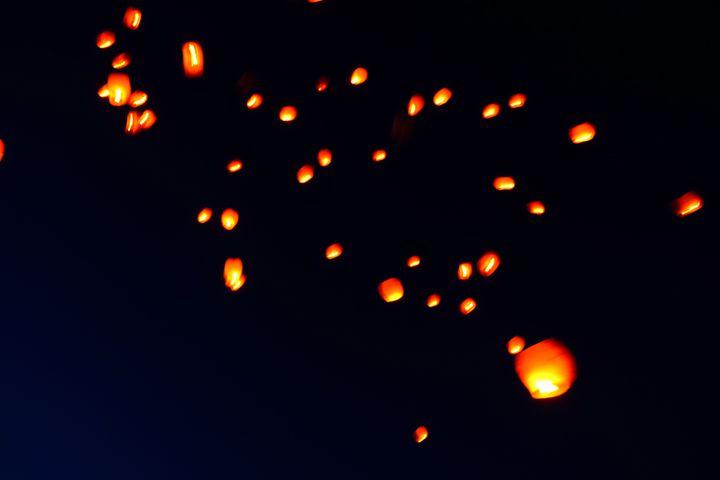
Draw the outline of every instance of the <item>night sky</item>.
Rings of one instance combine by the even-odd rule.
[[[0,480],[228,479],[704,478],[716,462],[717,358],[713,326],[718,320],[718,121],[716,12],[693,5],[648,8],[577,3],[570,8],[510,2],[292,1],[133,2],[144,14],[136,32],[121,25],[127,2],[58,2],[53,5],[3,5],[0,18],[0,136],[6,145],[0,173]],[[578,380],[564,396],[533,400],[519,380],[504,344],[515,334],[532,343],[556,337],[572,351],[578,363]],[[96,94],[111,72],[111,58],[129,51],[132,86],[148,93],[158,124],[134,137],[124,133],[126,107],[113,107]],[[503,260],[494,276],[457,280],[457,264],[477,259],[491,249]],[[192,40],[203,45],[205,75],[191,80],[183,74],[181,45]],[[322,148],[331,148],[334,162],[302,186],[295,173]],[[235,293],[225,287],[222,268],[227,257],[242,257],[248,282]],[[701,195],[706,205],[686,218],[675,216],[672,201],[690,190]],[[403,280],[405,297],[385,304],[376,286],[389,276]],[[567,130],[584,121],[597,126],[594,140],[575,145]],[[241,214],[235,230],[223,230],[218,217],[229,206]],[[425,96],[425,110],[411,119],[405,107],[412,94]],[[105,29],[118,34],[114,47],[98,50],[94,38]],[[517,188],[499,193],[491,185],[496,176],[515,177]],[[449,104],[436,108],[430,98],[442,86],[454,91]],[[368,68],[368,82],[352,87],[347,80],[356,66]],[[285,104],[298,107],[297,121],[281,123],[277,111]],[[324,248],[339,241],[345,249],[340,259],[326,261]],[[461,316],[457,304],[469,295],[479,304],[473,313]],[[249,92],[261,92],[266,100],[257,111],[245,107]],[[518,91],[528,95],[525,107],[510,110],[506,100]],[[529,215],[524,205],[534,199],[547,205],[546,215]],[[482,108],[492,101],[503,106],[497,118],[482,119]],[[421,424],[430,429],[427,441],[416,444],[412,432]],[[424,299],[433,291],[443,294],[439,308],[428,309]],[[195,218],[203,206],[214,210],[212,221],[201,225]],[[315,92],[315,82],[323,74],[331,80],[327,92]],[[225,164],[239,157],[242,171],[229,175]],[[388,160],[372,163],[371,153],[386,148]],[[417,270],[404,266],[411,254],[423,259]]]

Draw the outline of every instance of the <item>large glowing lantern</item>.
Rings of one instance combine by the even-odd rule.
[[[189,78],[193,78],[202,77],[204,70],[204,57],[202,48],[198,42],[190,41],[184,43],[182,47],[183,64],[185,76]]]
[[[212,217],[212,209],[208,208],[204,208],[198,213],[197,220],[198,222],[202,224],[207,223]]]
[[[304,184],[308,182],[313,178],[314,174],[314,167],[311,165],[304,165],[297,171],[297,179],[299,183]]]
[[[350,83],[353,85],[359,85],[365,82],[368,77],[368,73],[366,69],[361,67],[357,67],[351,74]]]
[[[569,390],[576,378],[576,362],[571,352],[560,341],[553,339],[548,339],[527,348],[516,355],[515,360],[515,369],[521,381],[528,390],[533,398],[540,399],[560,396]]]
[[[233,291],[237,291],[244,285],[246,278],[243,272],[243,264],[240,258],[228,258],[225,263],[224,270],[225,285]]]
[[[428,429],[424,426],[419,426],[414,432],[414,438],[415,442],[419,444],[427,439],[429,434]]]
[[[223,211],[221,215],[221,222],[224,228],[229,231],[233,229],[236,225],[238,223],[239,215],[234,209],[228,208]]]
[[[139,117],[138,113],[134,110],[130,110],[127,115],[126,120],[126,124],[125,131],[127,135],[136,135],[143,129],[139,122]]]
[[[462,262],[458,267],[457,275],[459,280],[468,280],[472,275],[473,270],[471,262]]]
[[[511,96],[508,102],[509,107],[515,109],[515,108],[519,108],[525,105],[526,99],[526,95],[522,94],[523,93],[519,93]]]
[[[98,48],[103,49],[108,48],[114,44],[116,40],[116,37],[114,33],[110,31],[102,31],[98,36],[96,40],[96,44]]]
[[[331,260],[337,258],[342,254],[343,250],[342,245],[339,243],[334,243],[326,248],[326,250],[325,254],[327,259]]]
[[[380,295],[387,303],[398,301],[403,297],[404,293],[404,289],[402,284],[400,280],[396,278],[389,278],[379,284],[378,289]]]
[[[108,98],[111,105],[116,106],[120,106],[124,105],[128,102],[131,91],[131,85],[128,75],[119,73],[113,73],[108,76],[107,86],[109,91],[109,96]]]
[[[477,263],[477,267],[480,274],[484,277],[489,277],[496,271],[500,264],[500,258],[497,253],[491,251],[486,253],[481,257]]]
[[[703,205],[703,200],[699,195],[693,192],[688,192],[675,200],[674,205],[675,211],[678,216],[684,217],[701,209]]]
[[[114,69],[118,70],[127,67],[131,62],[131,57],[128,53],[124,52],[119,54],[112,60],[111,64]]]
[[[297,109],[292,106],[285,106],[281,108],[279,113],[279,117],[282,122],[291,122],[295,120],[297,116]]]
[[[433,103],[437,106],[441,106],[447,103],[451,99],[452,95],[452,91],[447,88],[442,88],[436,92],[433,97]]]
[[[374,162],[379,162],[385,160],[387,157],[387,153],[384,149],[381,149],[374,151],[372,155],[372,158]]]
[[[330,165],[332,161],[332,154],[331,150],[327,149],[322,149],[317,153],[317,158],[318,162],[321,167],[325,167]]]
[[[413,95],[410,100],[407,107],[407,111],[409,116],[415,116],[420,113],[424,107],[425,103],[424,98],[420,95]]]
[[[516,185],[513,177],[498,177],[494,179],[493,184],[494,188],[499,191],[510,190],[514,189]]]
[[[474,311],[477,305],[475,300],[474,299],[470,297],[462,301],[459,307],[460,311],[462,314],[466,315]]]
[[[137,90],[131,94],[129,98],[128,103],[131,107],[136,108],[145,104],[148,99],[148,95],[144,92]]]
[[[586,142],[592,140],[595,136],[596,130],[593,124],[589,123],[583,123],[573,127],[569,131],[569,136],[573,144],[577,144]]]
[[[408,258],[407,262],[407,266],[411,268],[413,268],[419,266],[421,262],[421,260],[419,256],[412,256]]]
[[[432,294],[427,297],[426,302],[427,307],[432,308],[433,308],[439,305],[441,300],[441,296],[438,294]]]
[[[227,169],[230,173],[234,173],[239,171],[243,168],[243,164],[241,160],[237,159],[236,159],[234,160],[233,160],[227,164]]]
[[[520,353],[523,349],[525,345],[525,341],[523,337],[519,336],[514,336],[508,341],[506,346],[509,353],[513,355]]]
[[[141,11],[137,8],[131,6],[126,9],[123,19],[123,22],[126,27],[132,30],[136,30],[139,26],[141,21],[142,15]]]
[[[545,212],[545,207],[543,203],[539,201],[532,201],[527,204],[527,208],[528,212],[534,215],[543,215]]]
[[[494,117],[498,115],[500,111],[500,106],[499,104],[491,103],[484,107],[482,114],[483,118],[488,119]]]

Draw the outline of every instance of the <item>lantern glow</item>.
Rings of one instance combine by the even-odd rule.
[[[447,103],[451,99],[452,95],[452,91],[447,88],[442,88],[436,92],[433,97],[433,103],[437,106],[441,106]]]
[[[113,59],[111,64],[113,69],[117,69],[116,70],[124,68],[129,65],[130,65],[131,61],[131,57],[128,53],[124,52],[119,54]]]
[[[468,298],[462,301],[459,307],[461,313],[465,315],[466,315],[474,311],[477,305],[474,299],[470,298]]]
[[[543,203],[539,201],[532,201],[527,204],[527,208],[528,212],[534,215],[543,215],[545,212],[545,207]]]
[[[233,229],[237,225],[239,218],[239,214],[233,208],[228,208],[223,211],[221,215],[221,221],[222,225],[225,229],[229,231]]]
[[[261,106],[263,102],[263,97],[262,95],[257,93],[253,93],[248,99],[246,103],[247,108],[250,109],[255,109]]]
[[[142,129],[146,130],[152,127],[157,121],[157,116],[152,110],[148,109],[143,111],[139,118],[138,122]]]
[[[404,289],[402,284],[400,280],[396,278],[389,278],[379,284],[378,289],[380,295],[387,303],[398,301],[403,297],[404,293]]]
[[[513,336],[507,343],[507,350],[510,354],[514,355],[520,353],[523,349],[525,345],[525,341],[523,337],[519,336]]]
[[[477,263],[477,267],[480,274],[484,277],[489,277],[496,271],[500,264],[500,259],[497,253],[491,251],[486,253],[481,257]]]
[[[525,105],[526,99],[526,95],[522,94],[523,93],[519,93],[511,96],[508,102],[509,107],[513,109],[522,107]]]
[[[427,439],[429,433],[427,428],[423,426],[419,426],[414,432],[414,438],[415,442],[419,444]]]
[[[421,262],[421,260],[419,256],[412,256],[408,258],[407,262],[407,266],[411,268],[413,268],[419,266]]]
[[[337,258],[342,254],[343,250],[342,245],[339,243],[334,243],[326,248],[326,250],[325,255],[328,260],[331,260]]]
[[[567,347],[557,340],[553,339],[547,339],[523,350],[515,356],[515,369],[518,376],[533,398],[538,399],[557,397],[567,392],[575,381],[577,368],[575,359]]]
[[[197,220],[198,222],[202,224],[207,223],[212,217],[212,209],[208,208],[204,208],[198,213]]]
[[[142,129],[142,127],[139,123],[139,117],[138,113],[134,110],[130,110],[127,115],[126,120],[126,124],[125,131],[127,135],[135,135],[139,133]]]
[[[240,258],[228,258],[225,263],[224,270],[224,274],[225,284],[230,290],[235,291],[239,290],[244,285],[246,278],[243,272],[243,264]]]
[[[109,96],[108,98],[111,105],[116,106],[121,106],[127,104],[131,91],[131,85],[128,75],[119,73],[113,73],[108,76],[107,86],[109,91]]]
[[[0,140],[0,160],[1,162],[3,158],[5,153],[5,144],[3,140],[1,138]]]
[[[322,149],[317,153],[317,158],[318,162],[321,167],[325,167],[330,165],[332,161],[332,154],[331,150],[327,149]]]
[[[202,76],[204,72],[204,56],[202,48],[198,42],[190,41],[183,44],[182,49],[183,65],[186,78],[197,78]]]
[[[295,120],[297,116],[297,111],[295,107],[291,106],[282,107],[279,113],[279,117],[282,122],[291,122]]]
[[[569,131],[569,136],[573,144],[577,144],[587,142],[591,140],[595,137],[596,130],[593,124],[589,123],[583,123],[573,127]]]
[[[385,160],[387,157],[387,152],[384,150],[381,149],[374,151],[372,155],[372,158],[374,162],[379,162]]]
[[[498,115],[500,111],[500,106],[499,104],[491,103],[484,107],[482,114],[483,118],[488,119],[494,117]]]
[[[494,188],[499,191],[509,190],[513,190],[515,187],[515,182],[513,177],[498,177],[494,179],[493,184]]]
[[[128,7],[125,12],[123,19],[123,23],[128,29],[135,30],[139,27],[141,21],[142,15],[141,11],[137,8],[133,7]]]
[[[316,83],[316,91],[318,92],[322,92],[326,91],[329,85],[329,80],[328,78],[323,76],[318,79]]]
[[[144,105],[148,99],[148,95],[144,92],[137,90],[130,95],[128,102],[130,106],[135,108]]]
[[[353,85],[359,85],[365,82],[368,77],[368,73],[366,69],[361,67],[357,67],[351,74],[350,83]]]
[[[457,275],[459,280],[468,280],[472,276],[473,270],[471,262],[462,262],[458,267]]]
[[[311,165],[304,165],[298,170],[297,175],[297,179],[299,183],[304,184],[308,182],[313,178],[314,174],[314,167]]]
[[[243,164],[241,160],[237,159],[236,159],[234,160],[233,160],[227,164],[227,169],[230,173],[234,173],[239,171],[243,168]]]
[[[438,294],[432,294],[427,297],[426,303],[427,307],[432,308],[433,308],[439,305],[441,300],[441,296]]]
[[[688,192],[675,200],[675,212],[680,217],[684,217],[700,210],[704,204],[702,198],[694,192]]]
[[[101,87],[100,88],[97,93],[100,98],[108,98],[110,94],[109,88],[108,88],[107,84],[106,84]]]
[[[109,48],[111,46],[115,43],[116,37],[114,33],[110,31],[104,31],[99,34],[96,40],[96,44],[98,48],[103,49]]]
[[[407,107],[407,111],[409,116],[414,116],[418,115],[423,108],[424,108],[425,102],[424,98],[420,95],[413,95],[410,100]]]

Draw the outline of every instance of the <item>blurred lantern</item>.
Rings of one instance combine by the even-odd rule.
[[[229,231],[235,227],[238,222],[239,216],[237,212],[233,208],[228,208],[223,211],[221,217],[221,222],[224,228]]]
[[[417,116],[424,107],[425,102],[423,97],[420,95],[413,95],[410,100],[408,104],[407,109],[408,115],[413,116]]]
[[[507,349],[509,353],[515,355],[522,351],[525,345],[525,341],[523,337],[519,336],[513,336],[507,343]]]
[[[441,106],[447,103],[451,99],[452,95],[452,91],[447,88],[442,88],[436,92],[433,98],[433,103],[437,106]]]
[[[241,161],[237,159],[233,160],[227,164],[227,169],[230,173],[234,173],[239,171],[242,169],[243,165],[242,161]]]
[[[142,128],[139,122],[139,117],[138,113],[134,110],[130,110],[127,115],[126,120],[126,125],[125,130],[126,134],[131,135],[135,135],[140,132]]]
[[[494,252],[491,251],[486,253],[481,257],[477,263],[477,267],[480,274],[484,277],[489,277],[496,271],[500,264],[500,259],[498,255]]]
[[[326,258],[330,260],[334,259],[338,257],[342,254],[343,250],[343,249],[340,243],[336,243],[327,247],[325,252]]]
[[[127,104],[131,91],[131,85],[128,75],[119,73],[113,73],[108,75],[108,82],[107,84],[109,92],[109,101],[112,106],[121,106]]]
[[[329,81],[328,77],[322,76],[317,80],[316,85],[316,90],[317,92],[321,92],[326,91],[329,85]]]
[[[280,120],[284,122],[290,122],[296,119],[297,115],[297,111],[295,107],[291,106],[286,106],[281,108],[279,115]]]
[[[508,102],[509,107],[515,109],[515,108],[519,108],[525,105],[526,99],[526,95],[522,94],[523,93],[519,93],[511,96]]]
[[[116,37],[114,33],[110,31],[104,31],[98,35],[96,40],[96,44],[99,48],[103,49],[108,48],[114,44],[116,40]]]
[[[155,113],[152,110],[148,109],[143,111],[139,118],[139,123],[143,130],[146,130],[152,127],[156,122],[157,118]]]
[[[507,190],[511,190],[515,188],[515,182],[513,177],[498,177],[494,179],[493,185],[495,189],[500,191]]]
[[[394,302],[401,299],[404,295],[404,291],[403,286],[400,280],[396,278],[389,278],[379,284],[378,289],[380,295],[387,303]]]
[[[475,300],[471,298],[467,298],[462,302],[461,303],[459,307],[461,313],[465,315],[466,315],[470,313],[476,308],[476,304]]]
[[[539,201],[532,201],[527,204],[527,208],[530,213],[534,215],[543,215],[545,212],[545,207],[543,203]]]
[[[198,42],[190,41],[184,43],[182,47],[183,65],[186,78],[193,78],[202,77],[204,70],[204,57],[202,48]]]
[[[263,98],[262,94],[254,93],[248,99],[246,103],[247,108],[250,109],[255,109],[261,106],[263,102]]]
[[[419,256],[412,256],[408,258],[407,262],[407,266],[411,268],[413,268],[419,266],[421,262],[421,260]]]
[[[573,127],[569,131],[569,136],[573,144],[577,144],[589,141],[593,139],[595,135],[596,130],[593,124],[589,123],[583,123]]]
[[[101,87],[100,88],[97,93],[100,98],[108,98],[110,94],[110,92],[107,84],[106,84]]]
[[[576,378],[576,362],[571,352],[560,341],[553,339],[547,339],[523,350],[515,358],[515,369],[521,381],[528,390],[533,398],[540,399],[560,396],[569,390]]]
[[[414,438],[415,442],[419,444],[427,439],[429,433],[427,428],[423,426],[419,426],[414,432]]]
[[[491,103],[484,107],[482,114],[483,118],[488,119],[494,117],[498,115],[500,110],[500,105],[493,103]]]
[[[129,98],[128,103],[130,106],[135,108],[144,105],[148,99],[148,95],[144,92],[138,90],[132,93]]]
[[[426,303],[427,307],[432,308],[436,307],[440,304],[441,298],[439,294],[432,294],[427,297]]]
[[[320,3],[324,0],[307,0],[307,2],[312,4],[316,3]]]
[[[317,156],[318,162],[321,167],[325,167],[331,164],[332,160],[332,154],[331,150],[327,149],[322,149],[318,152]]]
[[[3,158],[5,153],[5,145],[3,140],[1,138],[0,140],[0,160],[1,162]]]
[[[133,7],[128,7],[125,12],[123,19],[123,22],[126,27],[132,30],[136,30],[139,26],[141,21],[142,15],[141,11],[137,8]]]
[[[314,167],[311,165],[304,165],[297,171],[297,179],[299,183],[304,184],[308,182],[313,178],[314,174]]]
[[[361,67],[358,67],[353,71],[350,80],[351,85],[359,85],[365,82],[368,77],[368,73],[366,69]]]
[[[703,200],[699,195],[693,192],[688,192],[675,200],[674,205],[676,214],[681,217],[684,217],[701,209],[703,205]]]
[[[378,162],[385,160],[387,157],[387,152],[384,150],[380,149],[373,152],[372,157],[373,161]]]
[[[468,280],[471,276],[473,271],[472,264],[469,262],[464,262],[459,265],[457,275],[460,280]]]
[[[127,66],[131,63],[131,57],[128,53],[124,52],[119,54],[113,59],[111,64],[113,68],[117,70],[123,68]]]
[[[197,221],[202,224],[203,224],[207,222],[211,219],[212,215],[212,210],[209,208],[203,208],[199,213],[197,217]]]
[[[243,265],[240,258],[228,258],[225,263],[224,271],[225,285],[233,291],[239,290],[244,284],[246,279],[243,273]]]

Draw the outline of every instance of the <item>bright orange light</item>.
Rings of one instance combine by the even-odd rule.
[[[237,291],[244,285],[246,278],[243,272],[243,264],[240,258],[228,258],[225,263],[224,270],[225,285],[233,291]]]
[[[139,117],[138,113],[134,110],[130,110],[127,115],[126,120],[126,125],[125,130],[126,134],[131,135],[135,135],[139,133],[142,129],[142,128],[139,122]]]
[[[152,110],[148,109],[143,111],[143,112],[140,116],[138,121],[143,130],[146,130],[152,127],[157,121],[157,116]]]
[[[402,284],[400,280],[396,278],[389,278],[379,284],[378,289],[380,295],[387,303],[398,301],[403,297],[404,293],[404,289]]]
[[[415,442],[419,444],[420,443],[427,439],[429,433],[427,428],[423,426],[419,426],[414,432],[414,438]]]
[[[417,116],[424,107],[425,103],[424,98],[420,95],[413,95],[410,100],[408,104],[407,109],[408,115],[413,116]]]
[[[327,247],[325,252],[326,258],[330,260],[334,259],[338,257],[342,254],[343,250],[342,246],[340,243],[336,243]]]
[[[373,152],[372,157],[373,161],[378,162],[385,160],[387,157],[387,152],[384,150],[380,149]]]
[[[592,140],[595,136],[596,130],[593,124],[589,123],[583,123],[573,127],[569,131],[569,136],[573,144],[577,144],[585,142]]]
[[[480,274],[484,277],[489,277],[496,271],[500,264],[500,258],[495,252],[489,251],[482,256],[477,263],[477,267]]]
[[[144,105],[148,99],[148,95],[144,92],[137,90],[130,95],[128,102],[130,106],[135,108]]]
[[[202,77],[204,70],[204,57],[202,48],[198,42],[190,41],[184,43],[182,47],[183,65],[186,78],[193,78]]]
[[[525,341],[523,337],[519,336],[513,336],[507,343],[507,351],[513,355],[517,354],[522,351],[525,345]]]
[[[124,68],[129,65],[130,65],[131,61],[131,56],[127,53],[123,52],[118,55],[113,59],[111,64],[113,68],[117,70]]]
[[[227,169],[230,173],[234,173],[239,171],[243,168],[243,164],[241,160],[237,159],[236,159],[234,160],[233,160],[227,164]]]
[[[322,149],[318,152],[317,156],[318,162],[321,167],[325,167],[331,164],[332,160],[332,154],[331,150],[327,149]]]
[[[98,48],[103,49],[108,48],[114,44],[116,40],[116,37],[114,33],[110,31],[104,31],[99,34],[96,40],[96,44]]]
[[[473,299],[469,297],[462,302],[461,303],[459,307],[461,313],[465,315],[469,314],[470,313],[475,309],[477,305],[474,299]]]
[[[304,165],[297,171],[297,179],[299,183],[304,184],[310,181],[314,176],[314,167],[311,165]]]
[[[560,396],[569,390],[576,378],[577,369],[575,360],[571,352],[560,342],[554,339],[547,339],[532,346],[518,353],[515,358],[515,369],[520,379],[533,398],[540,399]]]
[[[107,84],[105,84],[99,89],[97,93],[100,98],[108,98],[110,94],[110,92]]]
[[[290,122],[296,119],[297,115],[297,111],[295,107],[291,106],[286,106],[281,108],[279,115],[280,120],[284,122]]]
[[[109,101],[112,106],[121,106],[127,104],[131,91],[131,86],[129,77],[125,74],[113,73],[108,76],[108,80],[107,84],[109,92]]]
[[[511,96],[508,102],[509,107],[515,109],[515,108],[519,108],[524,106],[526,101],[526,95],[522,94],[523,93],[519,93]]]
[[[432,308],[433,308],[439,305],[441,300],[441,296],[438,294],[432,294],[427,297],[426,303],[427,307]]]
[[[678,216],[684,217],[700,210],[704,204],[702,198],[697,194],[693,192],[688,192],[675,200],[675,211]]]
[[[329,86],[329,80],[327,77],[323,76],[318,79],[316,85],[316,91],[318,92],[322,92],[326,90]]]
[[[307,2],[312,4],[316,3],[320,3],[324,0],[307,0]]]
[[[358,67],[353,71],[350,80],[351,85],[359,85],[365,82],[368,77],[368,73],[366,69],[361,67]]]
[[[128,7],[125,12],[123,19],[123,22],[126,27],[132,30],[136,30],[139,26],[141,21],[142,15],[141,11],[137,8],[133,7]]]
[[[447,103],[451,99],[452,95],[452,91],[447,88],[442,88],[436,92],[433,98],[433,103],[437,106],[441,106]]]
[[[3,158],[5,153],[5,144],[3,140],[1,138],[0,140],[0,160],[1,162]]]
[[[539,201],[532,201],[527,204],[527,208],[530,213],[534,215],[543,215],[545,212],[545,207],[543,203]]]
[[[413,268],[419,266],[421,262],[421,260],[419,256],[412,256],[408,258],[407,262],[407,266],[411,268]]]
[[[469,262],[464,262],[459,265],[457,275],[460,280],[468,280],[471,276],[473,271],[472,264]]]
[[[511,190],[515,188],[515,180],[511,177],[498,177],[494,179],[493,185],[495,189],[500,191],[507,190]]]
[[[247,108],[250,109],[255,109],[261,106],[263,102],[263,98],[262,94],[254,93],[248,99],[246,103]]]
[[[488,119],[494,117],[498,115],[500,110],[500,105],[493,103],[491,103],[484,107],[482,114],[483,118]]]
[[[197,220],[199,223],[203,224],[207,222],[211,219],[212,215],[212,210],[209,208],[204,208],[198,213]]]
[[[239,219],[239,215],[233,208],[228,208],[223,211],[221,215],[221,221],[222,225],[225,229],[229,231],[233,229],[237,224]]]

